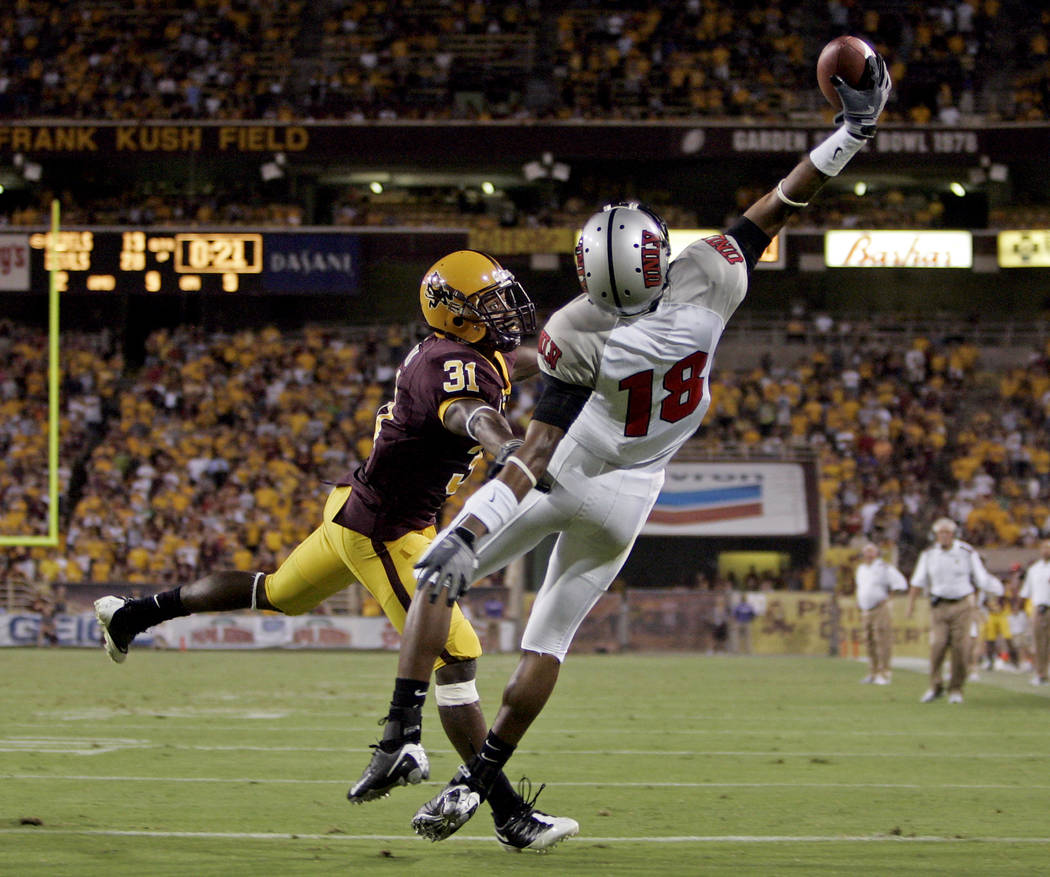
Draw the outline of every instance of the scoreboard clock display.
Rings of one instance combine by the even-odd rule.
[[[50,231],[29,235],[31,251],[39,251],[43,276],[55,268],[59,292],[103,292],[110,291],[160,293],[214,291],[229,292],[264,292],[258,280],[264,269],[264,240],[262,234],[246,232],[208,232],[150,233],[140,230],[113,232],[67,230],[59,232],[54,242]]]

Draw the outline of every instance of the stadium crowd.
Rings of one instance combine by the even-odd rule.
[[[235,119],[374,118],[666,118],[670,116],[717,116],[780,119],[789,113],[823,111],[812,85],[810,60],[829,37],[848,32],[867,34],[887,59],[900,92],[887,118],[954,124],[966,113],[1021,120],[1046,116],[1048,14],[1035,17],[1020,3],[998,0],[946,0],[935,5],[818,0],[793,5],[771,0],[648,3],[536,0],[490,5],[470,0],[325,0],[174,4],[153,0],[124,4],[86,0],[72,13],[52,0],[19,0],[0,26],[0,118]],[[1017,44],[1030,48],[1029,63],[1014,65]]]
[[[306,535],[327,488],[369,453],[375,411],[389,395],[394,365],[415,340],[414,332],[395,326],[366,330],[315,328],[285,335],[276,329],[207,335],[192,327],[157,332],[148,339],[146,363],[135,372],[125,371],[108,335],[63,335],[63,544],[58,552],[36,547],[0,553],[0,577],[71,582],[175,583],[187,581],[216,566],[271,569]],[[776,454],[802,447],[817,450],[832,547],[854,552],[861,540],[875,539],[913,560],[932,518],[946,512],[961,523],[968,540],[980,547],[1031,547],[1050,534],[1050,452],[1042,440],[1050,423],[1050,351],[1034,351],[1028,362],[999,373],[983,369],[974,344],[919,339],[906,349],[873,335],[853,334],[849,346],[838,333],[796,354],[790,345],[750,370],[719,369],[708,420],[699,437],[707,450]],[[0,335],[0,390],[4,397],[0,491],[4,534],[46,533],[46,343],[5,326]],[[529,383],[516,388],[509,418],[523,428],[536,397]],[[447,508],[450,515],[484,473],[479,471]]]
[[[827,38],[848,31],[869,35],[888,60],[897,87],[885,120],[915,124],[1045,120],[1050,98],[1050,14],[1011,0],[952,0],[926,5],[852,0],[652,3],[526,0],[493,6],[467,0],[347,0],[193,3],[85,1],[72,10],[47,0],[19,0],[0,24],[0,119],[487,119],[830,119],[812,80],[812,58]],[[110,336],[64,333],[60,488],[63,547],[0,552],[0,580],[183,582],[216,565],[270,569],[303,537],[325,487],[369,452],[374,411],[389,391],[392,365],[414,339],[411,331],[393,328],[349,333],[324,328],[286,335],[275,329],[209,337],[189,328],[150,337],[146,365],[129,372]],[[876,337],[858,345],[828,338],[809,353],[768,360],[756,371],[722,372],[702,439],[713,448],[817,449],[834,551],[873,537],[905,555],[916,552],[936,511],[951,514],[977,546],[1030,546],[1050,533],[1050,455],[1042,441],[1050,411],[1047,350],[1002,375],[986,371],[973,345],[924,340],[904,351]],[[482,203],[464,192],[378,193],[350,186],[317,216],[293,197],[253,185],[187,193],[154,180],[106,193],[62,192],[64,221],[76,224],[295,226],[313,222],[336,225],[579,225],[593,201],[569,194],[555,206],[524,214],[507,202]],[[46,533],[47,338],[0,321],[0,533]],[[830,193],[807,217],[807,223],[848,227],[860,217],[883,228],[943,225],[944,204],[929,195],[894,188],[861,195]],[[1048,223],[1044,207],[995,205],[990,217],[1000,229]],[[52,193],[40,191],[39,200],[0,210],[0,225],[41,225]],[[528,384],[517,390],[513,418],[523,426],[535,398]],[[698,216],[681,208],[667,213],[671,225],[696,227]],[[813,585],[811,572],[790,577],[794,586]]]

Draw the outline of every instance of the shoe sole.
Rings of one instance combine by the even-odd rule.
[[[562,834],[543,846],[541,847],[528,846],[524,847],[517,847],[511,844],[505,842],[497,836],[497,839],[504,850],[511,853],[515,853],[530,852],[538,854],[543,854],[547,853],[557,845],[568,838],[577,836],[579,832],[578,824],[575,828]]]
[[[413,820],[412,825],[416,833],[422,837],[434,843],[448,838],[468,822],[477,808],[464,818],[452,820],[442,818],[438,823]]]
[[[480,805],[480,799],[475,795],[476,800],[468,811],[452,814],[452,818],[445,816],[430,818],[416,816],[412,821],[412,826],[417,834],[433,842],[447,839],[473,817]]]
[[[95,615],[103,635],[104,645],[105,650],[111,659],[117,663],[122,663],[126,660],[127,652],[119,649],[112,638],[109,631],[109,625],[116,611],[124,605],[122,600],[112,611],[108,611],[108,606],[104,605],[110,598],[103,597],[94,602]]]

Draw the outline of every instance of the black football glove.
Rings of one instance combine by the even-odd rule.
[[[498,475],[502,470],[506,464],[508,458],[519,448],[524,444],[522,439],[514,438],[503,442],[488,469],[486,475],[486,480],[490,480]]]
[[[850,87],[840,76],[831,76],[831,82],[842,101],[843,109],[835,118],[836,125],[845,124],[849,132],[855,136],[870,139],[875,135],[878,119],[888,99],[892,86],[890,75],[882,56],[876,53],[866,59],[866,68],[857,88]]]
[[[474,580],[474,575],[478,562],[473,546],[475,535],[464,527],[458,527],[433,542],[415,565],[418,588],[430,588],[429,601],[434,604],[443,587],[447,590],[446,598],[448,606],[452,606],[467,590]]]

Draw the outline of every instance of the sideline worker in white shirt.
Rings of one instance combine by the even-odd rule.
[[[930,658],[930,684],[920,702],[929,703],[942,695],[941,667],[947,650],[951,650],[950,666],[951,672],[948,689],[950,703],[963,703],[962,692],[967,673],[968,656],[971,648],[970,629],[973,615],[975,587],[997,596],[1003,593],[1002,583],[987,572],[976,550],[967,543],[956,538],[957,524],[949,518],[939,518],[932,526],[936,543],[921,554],[910,581],[908,617],[912,617],[917,594],[921,591],[929,595],[931,606]]]
[[[1050,539],[1043,541],[1040,546],[1040,558],[1027,569],[1019,597],[1031,601],[1033,643],[1035,654],[1035,674],[1032,679],[1032,683],[1038,685],[1050,684],[1050,676],[1047,669],[1050,664]]]
[[[861,612],[862,627],[869,659],[869,673],[860,682],[881,685],[889,685],[891,678],[890,662],[893,642],[892,616],[890,598],[893,591],[908,591],[908,582],[898,569],[881,558],[877,546],[869,541],[862,549],[862,558],[855,571],[855,593],[858,606]]]

